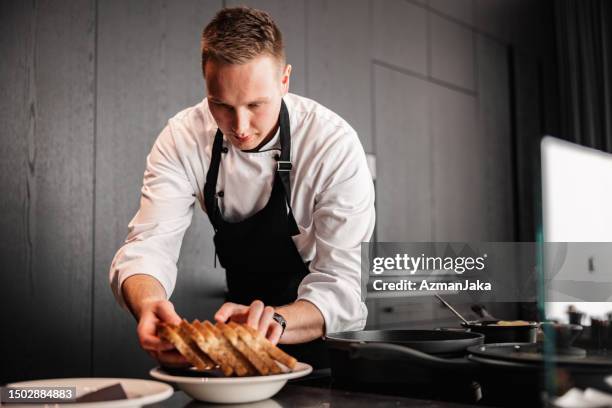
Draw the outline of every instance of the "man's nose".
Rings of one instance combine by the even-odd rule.
[[[233,132],[237,134],[237,135],[241,135],[247,132],[249,127],[249,117],[248,113],[241,110],[237,110],[235,114],[234,121]]]

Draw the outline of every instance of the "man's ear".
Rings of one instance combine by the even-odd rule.
[[[281,88],[283,96],[285,95],[289,92],[290,78],[291,71],[292,67],[290,64],[287,64],[284,69],[281,78]]]

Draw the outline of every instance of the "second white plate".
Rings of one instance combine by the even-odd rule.
[[[84,403],[53,404],[53,406],[64,406],[72,408],[118,408],[139,407],[161,401],[170,397],[174,391],[169,385],[157,381],[136,379],[120,378],[61,378],[59,379],[49,379],[19,382],[6,385],[9,387],[76,387],[76,393],[77,397],[119,383],[121,384],[128,398],[121,400],[104,401]],[[15,407],[28,407],[33,406],[40,407],[41,405],[24,404],[13,405]]]

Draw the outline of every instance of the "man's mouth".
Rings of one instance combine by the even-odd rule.
[[[246,141],[251,138],[251,136],[250,134],[244,135],[240,135],[234,134],[234,137],[240,141],[242,142]]]

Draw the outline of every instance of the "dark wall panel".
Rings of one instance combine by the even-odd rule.
[[[485,147],[485,152],[482,158],[485,167],[486,233],[485,238],[490,241],[514,241],[514,191],[512,157],[512,141],[510,115],[510,83],[508,50],[506,46],[482,35],[478,35],[477,42],[477,61],[478,65],[477,78],[478,98],[477,102],[479,131],[482,135],[482,141]]]
[[[370,61],[371,49],[371,6],[366,0],[308,0],[305,17],[307,22],[306,87],[307,96],[316,100],[342,116],[357,132],[366,152],[372,152],[373,147],[371,98],[372,98]]]
[[[475,91],[475,84],[474,35],[473,29],[430,12],[429,16],[430,48],[431,61],[430,72],[432,77],[447,84],[458,87],[469,92]]]
[[[425,80],[382,66],[374,66],[376,142],[375,147],[378,157],[385,159],[378,161],[376,186],[377,192],[377,223],[378,239],[383,242],[426,242],[432,240],[432,200],[431,187],[432,183],[430,123],[429,118],[429,97],[430,84]],[[403,112],[400,116],[394,113],[396,106],[402,106]]]
[[[371,16],[372,24],[372,56],[375,60],[384,62],[424,76],[428,75],[428,12],[425,8],[403,0],[381,0],[372,2]]]
[[[24,378],[58,376],[89,375],[91,366],[92,206],[93,198],[93,103],[94,8],[92,2],[78,0],[61,2],[2,2],[0,6],[0,53],[11,62],[0,64],[0,132],[3,146],[0,152],[1,219],[0,224],[1,265],[0,286],[3,354],[0,382]]]
[[[540,80],[538,76],[539,64],[538,59],[520,52],[515,52],[513,59],[514,91],[514,111],[516,127],[515,131],[516,171],[515,175],[517,182],[516,193],[519,197],[517,211],[518,221],[518,241],[535,241],[539,215],[541,210],[539,201],[540,191],[539,145],[542,133],[540,102]]]
[[[200,101],[206,94],[201,72],[199,47],[202,29],[222,5],[221,1],[198,1],[172,2],[144,1],[103,1],[98,3],[97,112],[96,174],[95,265],[95,309],[94,366],[96,375],[122,375],[147,376],[147,369],[155,364],[139,347],[136,335],[136,324],[129,314],[118,306],[109,287],[108,272],[112,258],[126,236],[128,223],[138,209],[145,160],[157,136],[168,120],[179,111]],[[218,296],[223,280],[221,273],[213,269],[213,249],[210,226],[197,205],[194,222],[185,237],[179,264],[179,277],[173,297],[178,313],[190,317],[209,317],[212,309],[220,303]]]
[[[433,241],[478,241],[485,240],[486,220],[483,216],[486,200],[484,164],[478,158],[483,157],[485,149],[481,135],[477,132],[476,121],[476,99],[473,95],[433,84],[430,89],[431,93],[430,117],[431,117],[433,201],[432,209],[433,221]]]

